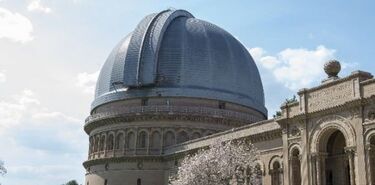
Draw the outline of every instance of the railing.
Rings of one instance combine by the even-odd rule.
[[[155,156],[160,155],[161,150],[159,149],[148,149],[147,151],[147,148],[138,148],[136,149],[121,149],[109,150],[94,152],[90,153],[88,157],[89,160],[95,159],[106,158],[118,157],[127,156],[138,156],[136,155],[143,156]]]
[[[261,119],[248,113],[244,113],[230,110],[205,107],[198,107],[180,106],[176,106],[159,105],[155,106],[148,106],[126,107],[122,107],[118,109],[120,110],[115,110],[107,112],[99,113],[94,114],[86,118],[85,123],[87,124],[94,121],[110,117],[123,116],[139,115],[146,114],[174,114],[193,115],[206,116],[211,117],[222,118],[226,118],[239,120],[247,122],[255,122],[261,120]]]

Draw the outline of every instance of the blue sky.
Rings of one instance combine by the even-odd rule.
[[[343,64],[342,77],[355,70],[374,72],[375,63],[372,58],[375,40],[375,3],[370,1],[250,1],[219,1],[215,0],[161,1],[67,0],[0,0],[0,159],[4,160],[9,173],[0,179],[3,185],[42,185],[61,184],[71,179],[76,179],[82,184],[84,175],[82,164],[87,154],[87,137],[82,128],[93,97],[93,89],[99,69],[111,50],[120,39],[130,32],[145,15],[171,7],[188,10],[197,18],[209,21],[223,28],[231,33],[247,47],[255,60],[261,73],[266,97],[266,103],[270,118],[285,99],[293,96],[300,88],[318,85],[325,76],[321,66],[329,59],[339,59]]]

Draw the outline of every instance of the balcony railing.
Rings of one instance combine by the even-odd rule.
[[[161,150],[159,149],[149,149],[145,148],[129,149],[125,148],[127,149],[121,149],[109,150],[93,152],[89,154],[88,159],[90,160],[94,159],[107,158],[117,157],[128,156],[156,156],[160,155]]]
[[[251,123],[251,122],[255,122],[261,119],[248,113],[244,113],[230,110],[205,107],[176,106],[160,105],[156,105],[154,106],[146,106],[126,107],[122,107],[118,109],[109,111],[108,112],[98,113],[92,115],[86,118],[85,123],[87,124],[91,122],[111,117],[124,116],[129,116],[151,114],[167,114],[174,115],[172,114],[187,115],[192,115],[205,116],[219,118],[225,118],[238,120]]]

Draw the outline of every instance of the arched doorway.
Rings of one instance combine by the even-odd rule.
[[[317,164],[316,163],[317,171],[317,180],[322,182],[318,184],[329,185],[351,185],[351,177],[350,173],[351,173],[350,167],[349,158],[345,150],[346,148],[346,141],[344,136],[342,132],[336,129],[332,129],[323,134],[319,141],[319,150],[318,155],[316,160]]]
[[[348,159],[345,153],[345,147],[346,145],[344,135],[339,131],[334,131],[336,132],[332,133],[327,142],[326,147],[327,156],[325,160],[326,166],[325,172],[326,174],[326,185],[336,185],[334,184],[350,185],[350,175]]]

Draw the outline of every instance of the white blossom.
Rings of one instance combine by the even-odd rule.
[[[227,142],[216,141],[206,149],[201,149],[195,154],[186,156],[178,169],[177,174],[171,177],[170,181],[170,185],[217,185],[240,184],[247,184],[256,185],[262,182],[257,181],[256,175],[259,174],[256,167],[258,156],[258,151],[251,143],[245,140],[239,140],[235,141],[225,141]]]

